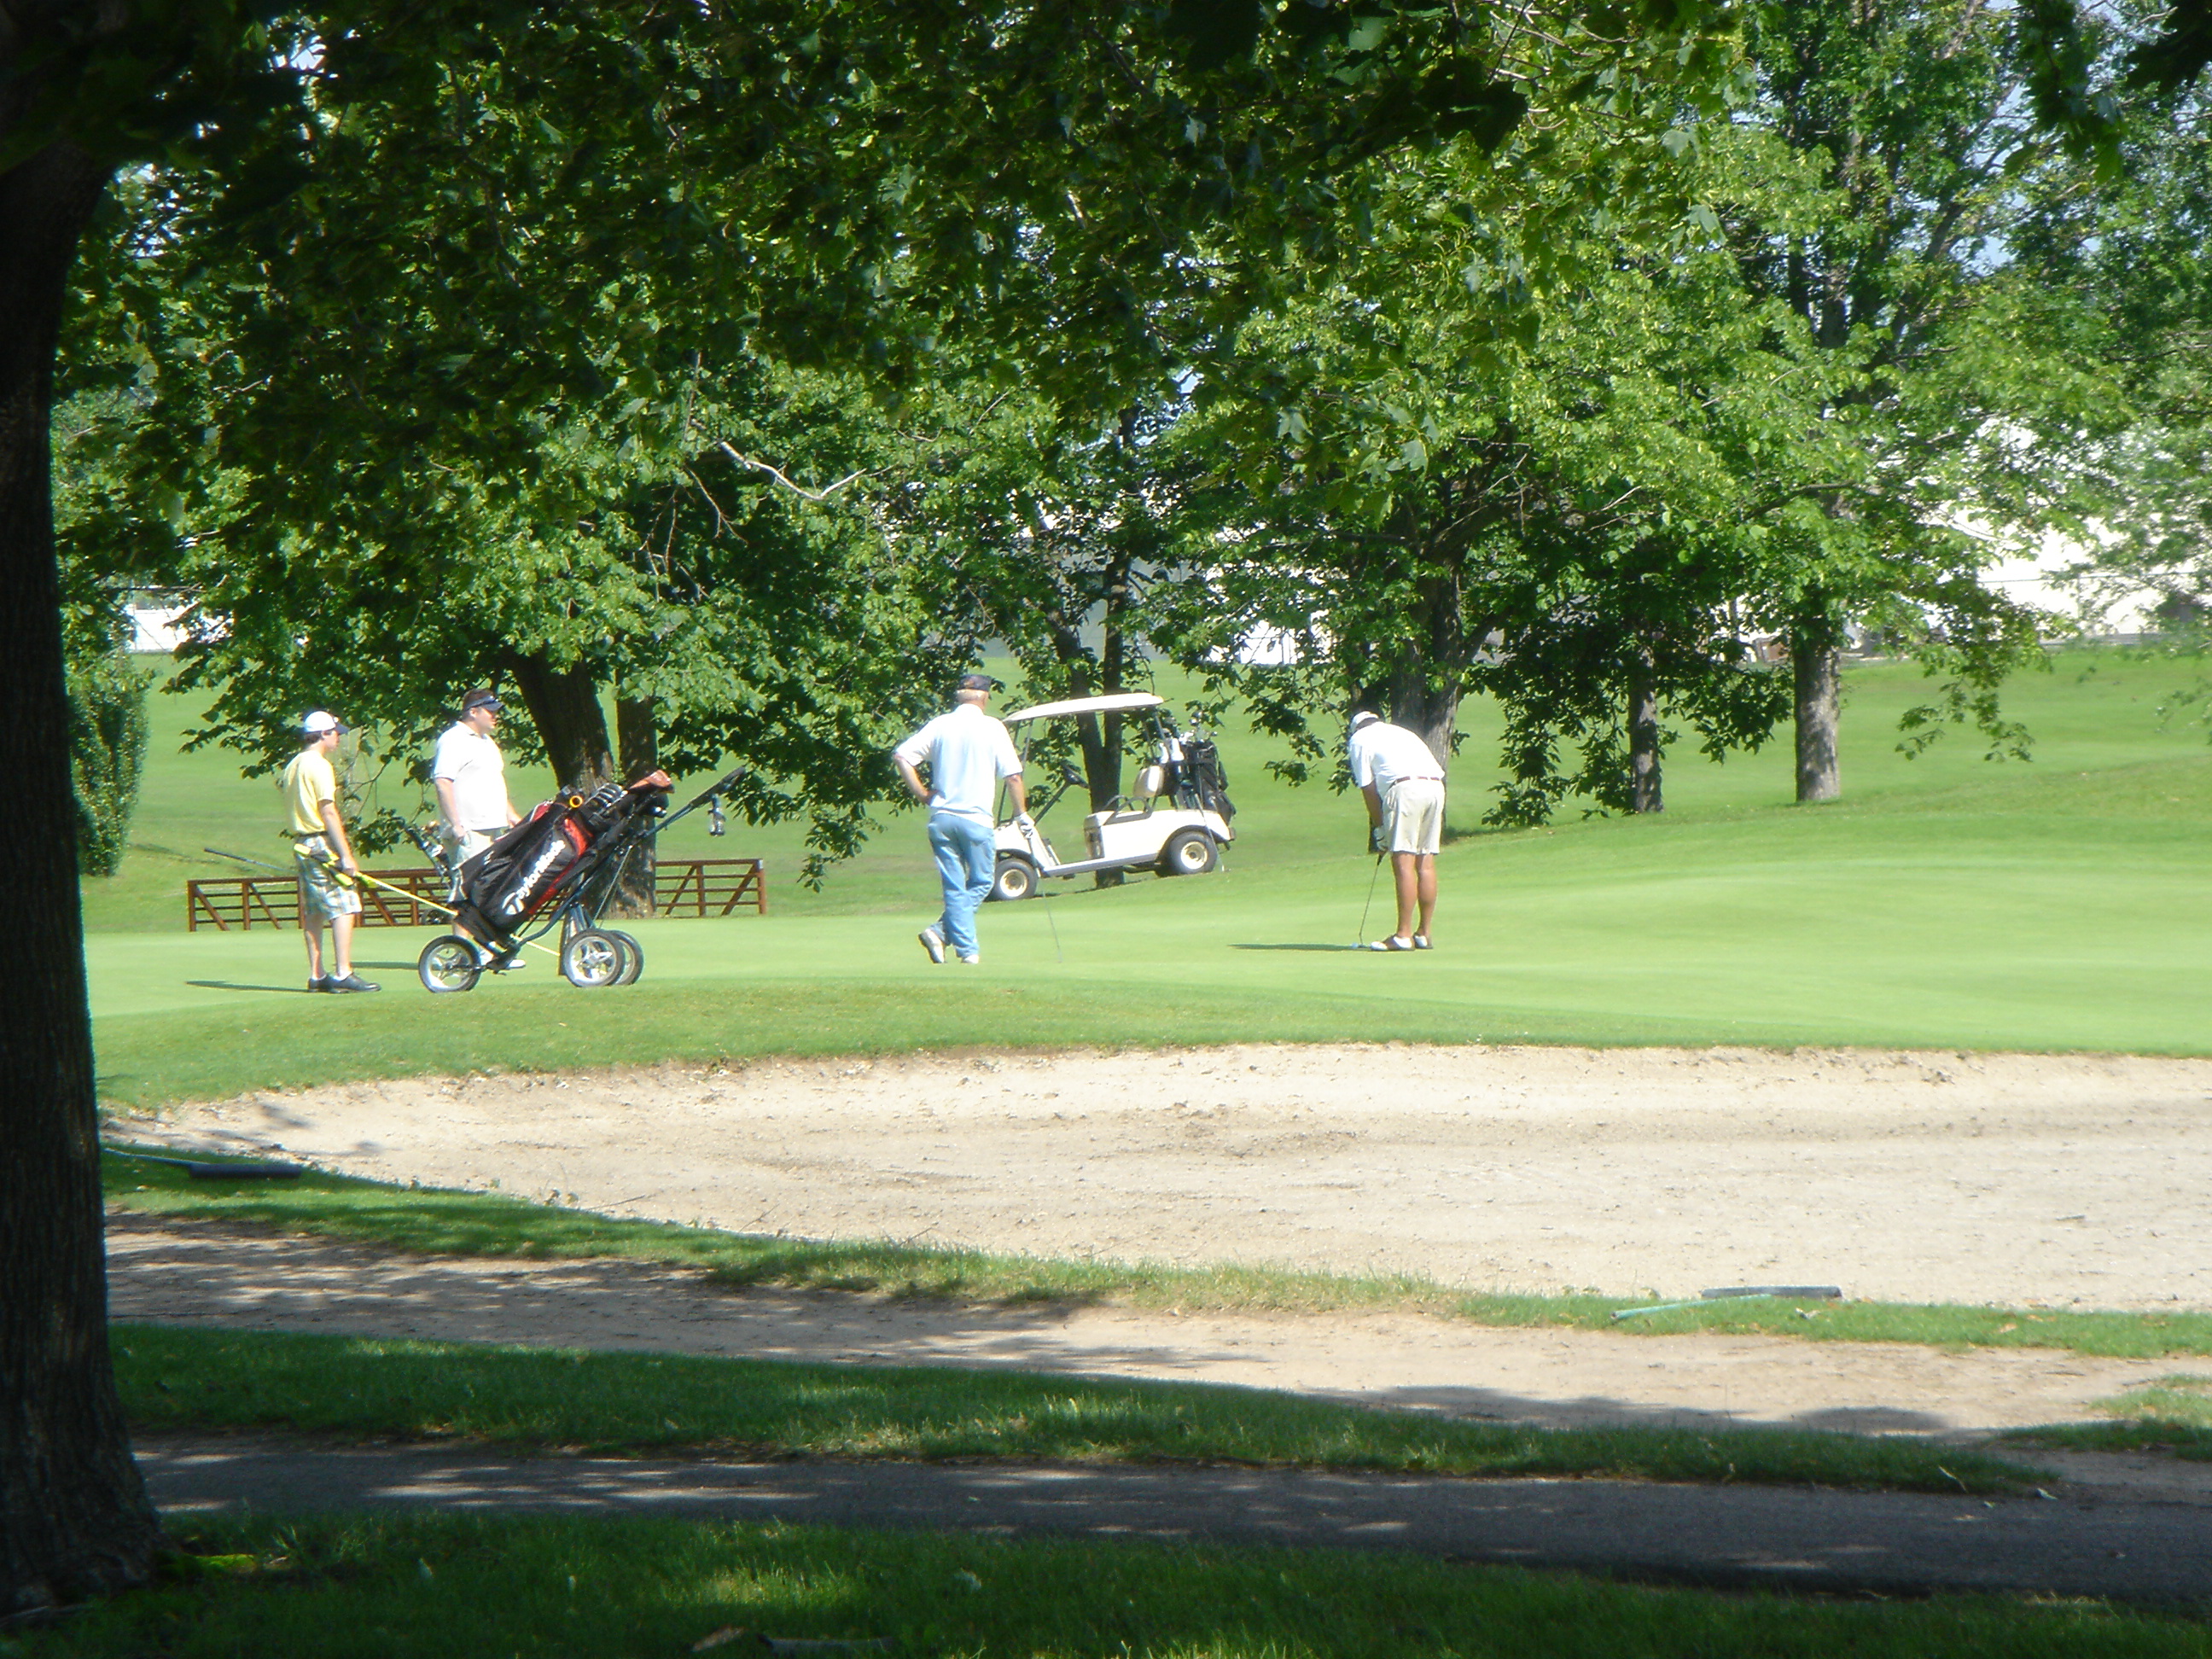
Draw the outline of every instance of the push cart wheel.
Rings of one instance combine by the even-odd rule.
[[[644,957],[641,945],[636,938],[625,931],[604,930],[622,944],[624,954],[624,967],[615,982],[618,987],[635,983],[641,973]]]
[[[1031,861],[1018,854],[1000,854],[996,860],[994,884],[989,896],[992,899],[1008,902],[1018,901],[1031,896],[1036,889],[1037,870]]]
[[[598,988],[618,984],[629,959],[619,936],[595,928],[586,928],[573,933],[560,948],[559,963],[563,975],[574,985],[582,988]]]
[[[1205,830],[1185,828],[1170,836],[1162,849],[1158,867],[1163,876],[1179,876],[1205,873],[1215,868],[1218,860],[1215,842]]]
[[[477,985],[481,971],[480,957],[471,942],[453,934],[434,939],[421,952],[417,966],[418,976],[427,990],[434,994],[449,994],[470,991]]]

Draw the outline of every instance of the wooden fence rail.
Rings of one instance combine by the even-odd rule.
[[[655,863],[655,914],[660,915],[728,915],[743,907],[766,913],[764,866],[759,859],[660,860]],[[299,921],[297,886],[294,877],[273,875],[188,880],[185,889],[188,929],[245,930],[258,927],[295,927]],[[404,891],[406,897],[362,884],[360,927],[435,927],[445,922],[444,912],[432,906],[446,900],[447,879],[434,870],[420,868],[367,872]]]

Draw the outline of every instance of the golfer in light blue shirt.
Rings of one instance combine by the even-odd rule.
[[[1004,724],[984,712],[995,683],[989,675],[973,673],[960,679],[954,708],[928,722],[894,750],[895,762],[909,792],[929,808],[928,839],[940,873],[944,908],[939,921],[921,930],[919,939],[933,962],[944,963],[948,945],[963,964],[981,962],[974,922],[978,907],[990,893],[995,876],[995,800],[999,781],[1006,780],[1018,812],[1016,823],[1028,827],[1022,763]],[[926,765],[930,777],[926,786],[918,769]]]

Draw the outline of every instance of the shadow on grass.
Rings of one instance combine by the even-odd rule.
[[[1879,1602],[1655,1589],[1604,1579],[1376,1553],[731,1522],[418,1514],[239,1519],[178,1516],[169,1524],[204,1566],[168,1583],[94,1604],[68,1625],[68,1653],[89,1659],[161,1654],[319,1653],[347,1632],[360,1652],[682,1654],[747,1632],[727,1653],[761,1653],[768,1639],[882,1644],[896,1654],[1178,1654],[1239,1659],[1295,1653],[1374,1659],[1382,1655],[1694,1653],[1717,1659],[1819,1659],[1840,1653],[1887,1659],[1942,1654],[2201,1656],[2203,1627],[2193,1614],[1980,1596]]]
[[[1241,951],[1271,951],[1320,952],[1334,953],[1362,951],[1364,947],[1353,944],[1287,943],[1243,943],[1232,945],[1230,948]]]
[[[1559,1427],[1448,1418],[1224,1385],[1077,1376],[951,1366],[898,1367],[252,1332],[187,1330],[125,1324],[114,1328],[117,1373],[129,1419],[136,1431],[276,1429],[625,1453],[696,1446],[740,1449],[748,1456],[915,1460],[1004,1458],[1156,1462],[1212,1462],[1461,1476],[1574,1474],[1705,1483],[1730,1481],[1896,1490],[2007,1492],[2031,1486],[2041,1472],[1962,1448],[1794,1428],[1616,1423]]]
[[[312,1171],[281,1189],[219,1190],[112,1146],[102,1152],[109,1200],[142,1212],[242,1224],[422,1255],[464,1255],[536,1260],[617,1258],[699,1268],[724,1285],[841,1291],[975,1303],[1092,1304],[1113,1299],[1140,1306],[1304,1313],[1356,1310],[1425,1313],[1487,1326],[1615,1331],[1625,1337],[1726,1332],[1833,1340],[2063,1350],[2117,1358],[2212,1354],[2212,1314],[2039,1311],[1948,1304],[1849,1303],[1806,1309],[1788,1299],[1692,1304],[1638,1320],[1626,1332],[1612,1317],[1635,1300],[1597,1295],[1546,1296],[1467,1292],[1411,1275],[1331,1275],[1222,1265],[1193,1267],[1111,1261],[1079,1261],[922,1247],[886,1240],[803,1240],[621,1218],[531,1202],[506,1194],[398,1188]],[[199,1149],[216,1158],[248,1150],[241,1146]]]
[[[189,980],[185,982],[192,988],[261,994],[317,994],[303,985],[299,984],[275,985],[256,984],[208,980]]]
[[[2007,1431],[1998,1438],[2008,1445],[2075,1451],[2164,1454],[2190,1462],[2212,1462],[2212,1430],[2197,1425],[2147,1419],[2122,1422],[2057,1425]]]

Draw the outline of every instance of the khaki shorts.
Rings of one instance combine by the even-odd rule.
[[[1386,823],[1390,852],[1433,855],[1440,850],[1444,811],[1444,787],[1439,780],[1407,779],[1393,785],[1386,799]]]
[[[298,872],[300,909],[302,927],[317,927],[341,917],[360,914],[362,903],[357,890],[339,884],[337,855],[326,835],[295,838],[294,843]]]
[[[448,830],[443,838],[449,859],[454,868],[490,847],[496,836],[505,832],[477,830],[462,830],[456,834]]]

